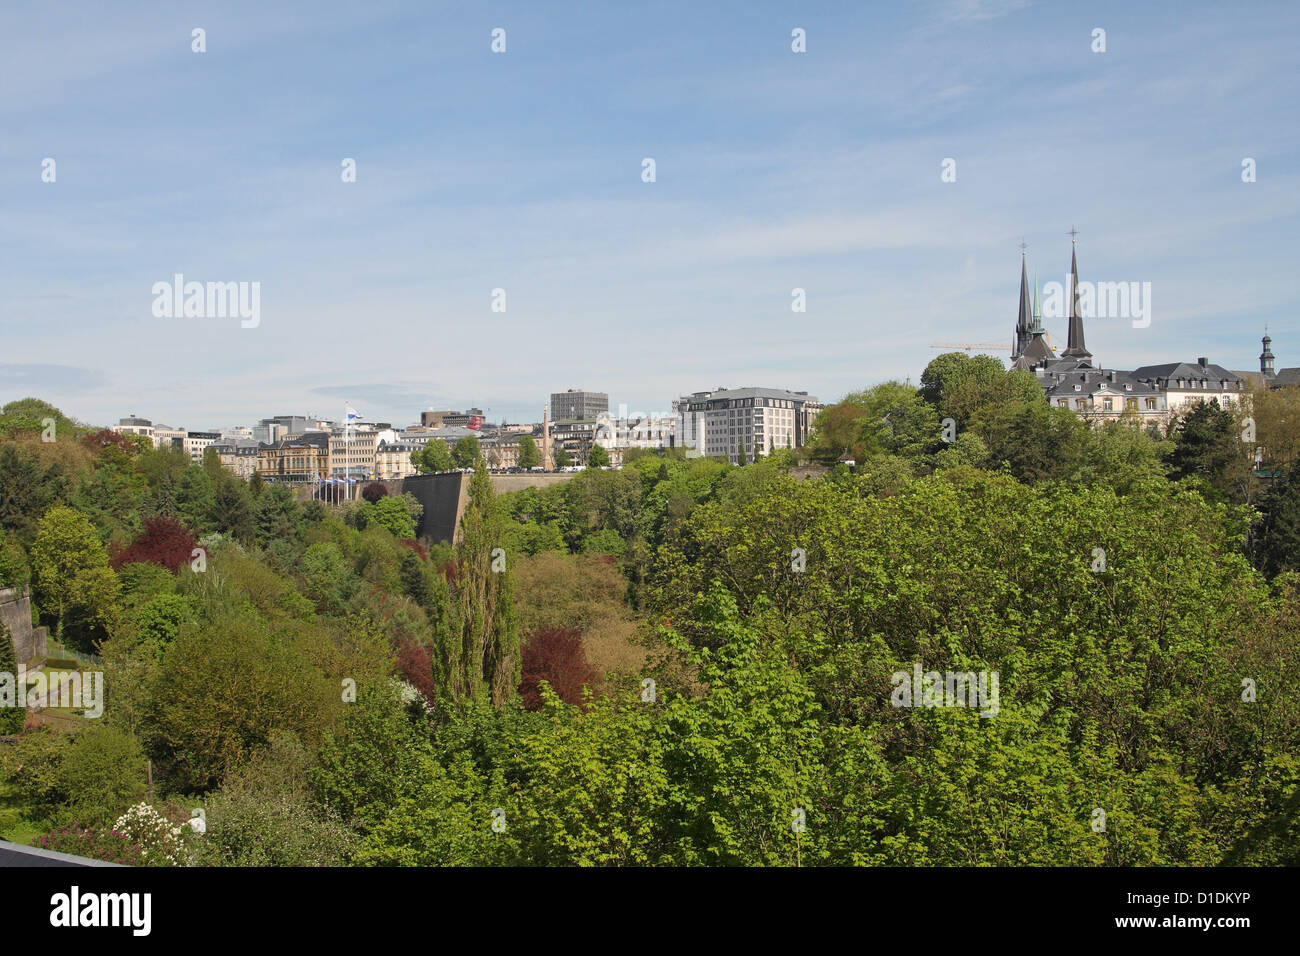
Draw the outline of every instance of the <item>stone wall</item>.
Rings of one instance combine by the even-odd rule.
[[[398,492],[411,494],[424,508],[417,529],[417,537],[426,537],[436,542],[447,542],[458,543],[460,539],[460,521],[468,496],[470,473],[450,473],[415,475],[401,480]]]
[[[494,492],[498,494],[530,488],[544,488],[565,482],[573,478],[575,473],[521,473],[517,474],[494,474],[490,476]]]
[[[11,588],[0,589],[0,616],[10,633],[17,661],[25,664],[36,658],[46,657],[46,627],[32,628],[30,600],[26,592]]]

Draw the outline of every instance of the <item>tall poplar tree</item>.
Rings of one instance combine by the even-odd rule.
[[[515,602],[513,571],[506,564],[504,522],[492,489],[486,463],[481,458],[470,482],[468,503],[461,521],[462,534],[457,567],[457,601],[460,626],[447,635],[442,655],[445,676],[443,686],[453,700],[484,699],[501,708],[517,691],[521,672],[520,629]]]

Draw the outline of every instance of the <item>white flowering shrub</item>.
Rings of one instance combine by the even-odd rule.
[[[133,843],[141,848],[141,863],[151,866],[181,866],[185,862],[184,833],[190,828],[185,825],[174,825],[146,803],[142,802],[129,808],[115,823],[113,829],[127,836]]]

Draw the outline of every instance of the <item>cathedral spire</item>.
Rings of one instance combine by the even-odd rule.
[[[1083,318],[1081,314],[1079,299],[1079,282],[1078,278],[1076,244],[1077,231],[1072,227],[1070,234],[1072,238],[1072,257],[1070,277],[1072,289],[1070,318],[1069,319],[1067,348],[1061,355],[1065,358],[1077,359],[1087,362],[1092,358],[1092,354],[1085,348]]]
[[[1024,350],[1030,340],[1033,311],[1030,300],[1025,255],[1025,245],[1022,240],[1021,246],[1022,256],[1022,274],[1021,278],[1019,311],[1016,329],[1016,334],[1012,352],[1012,359],[1017,358]]]

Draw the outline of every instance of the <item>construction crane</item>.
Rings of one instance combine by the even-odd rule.
[[[992,350],[1011,351],[1011,345],[1005,345],[981,343],[934,343],[929,347],[939,349],[959,349],[968,352],[975,350]]]

